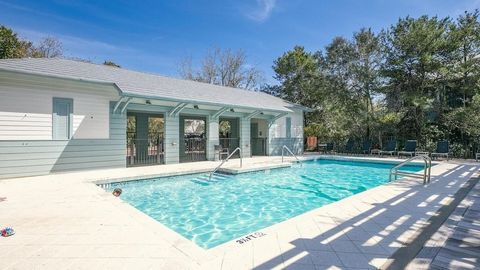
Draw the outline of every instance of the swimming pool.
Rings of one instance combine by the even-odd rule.
[[[390,169],[394,164],[319,159],[303,162],[290,168],[286,168],[232,175],[215,175],[210,182],[206,174],[195,174],[110,184],[106,189],[110,191],[117,187],[124,189],[120,198],[203,248],[211,248],[244,235],[280,222],[322,206],[388,182]],[[420,171],[422,166],[404,166],[401,170]]]

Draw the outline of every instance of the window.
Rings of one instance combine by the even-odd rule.
[[[164,129],[164,118],[162,117],[151,116],[149,117],[148,118],[148,133],[149,139],[154,140],[163,139]]]
[[[53,109],[52,124],[53,128],[52,133],[52,138],[55,140],[67,140],[72,137],[73,103],[73,99],[57,98],[53,98]]]
[[[227,120],[223,120],[219,122],[219,137],[222,138],[229,138],[231,137],[231,133],[232,129],[231,122]]]
[[[185,138],[196,138],[194,137],[201,138],[205,138],[206,136],[206,129],[205,131],[206,124],[205,120],[197,119],[184,119],[184,134]]]
[[[286,136],[287,138],[291,138],[291,117],[286,117]]]

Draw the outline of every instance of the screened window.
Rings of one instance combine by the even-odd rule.
[[[206,130],[205,128],[206,124],[205,120],[197,119],[184,119],[184,134],[185,138],[194,138],[196,137],[201,138],[205,138],[206,134]]]
[[[164,126],[164,118],[162,117],[152,117],[152,116],[148,118],[148,125],[149,133],[154,134],[163,134]]]

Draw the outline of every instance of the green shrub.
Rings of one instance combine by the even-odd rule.
[[[459,158],[463,158],[467,156],[467,151],[463,145],[459,143],[454,143],[450,145],[450,150],[452,154],[453,157]]]
[[[423,146],[421,148],[422,151],[430,152],[434,152],[436,149],[436,142],[432,140],[427,140],[426,144]]]

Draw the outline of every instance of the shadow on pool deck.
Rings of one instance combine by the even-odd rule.
[[[470,191],[465,198],[433,236],[425,243],[423,248],[409,264],[405,269],[412,270],[419,270],[436,268],[445,269],[453,268],[460,269],[480,269],[480,183],[477,176],[477,183]]]
[[[317,227],[321,229],[327,227],[333,227],[313,238],[299,238],[290,242],[293,247],[288,250],[282,250],[281,254],[258,265],[253,269],[269,269],[277,267],[283,269],[326,269],[330,267],[336,267],[396,269],[403,269],[414,256],[419,252],[423,245],[442,224],[475,184],[479,179],[473,175],[480,169],[480,165],[459,165],[438,176],[432,176],[432,183],[422,189],[411,187],[403,187],[401,183],[395,183],[408,190],[398,195],[382,202],[374,203],[372,208],[352,218],[341,219],[334,215],[324,216],[318,216]],[[442,192],[443,188],[452,189],[458,189],[452,197],[452,192]],[[322,223],[329,218],[333,219],[334,224]]]

